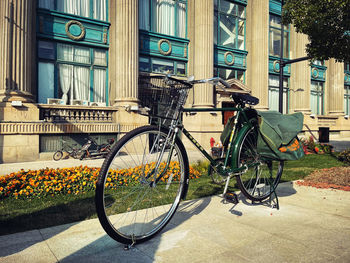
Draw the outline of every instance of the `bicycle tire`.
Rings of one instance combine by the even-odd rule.
[[[210,163],[208,169],[208,174],[211,178],[213,183],[217,184],[218,185],[224,185],[226,180],[227,180],[227,177],[220,174],[215,167],[213,167]],[[225,158],[217,158],[215,160],[217,164],[223,164],[225,160]]]
[[[53,159],[56,161],[57,161],[61,160],[63,156],[63,152],[59,150],[60,151],[56,151],[53,155]]]
[[[87,156],[86,151],[84,151],[79,158],[80,162],[81,161],[85,158],[86,154]]]
[[[241,173],[236,177],[238,186],[243,194],[249,199],[253,201],[262,201],[269,197],[275,190],[279,182],[283,172],[284,162],[276,160],[267,160],[262,158],[257,151],[258,127],[252,127],[244,135],[239,147],[238,158],[237,162],[240,167],[244,165],[248,166],[247,170]]]
[[[95,202],[98,218],[103,228],[109,236],[120,243],[129,244],[140,243],[150,239],[162,230],[170,221],[187,190],[189,167],[186,151],[181,141],[176,137],[173,154],[171,156],[167,147],[161,160],[161,165],[156,175],[166,172],[165,178],[153,186],[154,176],[146,178],[154,168],[154,163],[159,160],[160,150],[168,145],[164,144],[168,131],[151,125],[138,128],[129,132],[115,144],[102,165],[96,186]],[[171,161],[170,166],[165,170],[163,163],[170,155]],[[129,176],[123,179],[121,173],[129,171]],[[115,174],[118,174],[120,181],[116,180]]]

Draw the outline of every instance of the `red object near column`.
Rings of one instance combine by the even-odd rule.
[[[210,139],[210,147],[212,148],[214,146],[215,142],[214,138],[212,136]]]

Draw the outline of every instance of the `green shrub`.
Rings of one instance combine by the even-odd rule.
[[[343,162],[348,165],[350,165],[350,149],[348,149],[342,152],[338,155],[338,160]]]

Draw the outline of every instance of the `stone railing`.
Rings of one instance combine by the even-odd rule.
[[[40,110],[40,119],[49,122],[90,122],[109,123],[113,122],[113,113],[117,111],[117,108],[107,107],[98,107],[88,106],[90,107],[82,106],[73,106],[49,105],[43,104],[38,106]]]

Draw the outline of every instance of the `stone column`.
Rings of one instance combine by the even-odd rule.
[[[194,36],[192,49],[194,53],[193,57],[193,72],[196,79],[200,79],[213,77],[214,55],[213,29],[214,5],[213,0],[195,0],[193,5],[194,21]],[[201,84],[194,87],[194,107],[213,107],[213,86],[209,84]]]
[[[311,113],[310,104],[310,89],[311,81],[310,60],[298,62],[291,64],[290,90],[291,102],[291,110],[307,113]],[[306,45],[309,43],[307,35],[297,33],[292,26],[290,35],[291,41],[290,40],[291,46],[291,59],[301,58],[307,56],[306,51]]]
[[[138,54],[139,48],[138,7],[138,0],[119,0],[117,1],[111,1],[112,5],[115,9],[114,13],[116,17],[111,17],[111,21],[114,22],[112,30],[112,34],[111,44],[115,43],[114,47],[111,46],[113,59],[112,60],[115,64],[115,71],[110,74],[115,76],[115,85],[113,85],[115,90],[115,105],[137,105],[138,99],[138,77],[139,73],[138,66],[139,58]]]
[[[139,101],[138,99],[139,51],[139,36],[138,13],[138,0],[120,0],[116,1],[111,1],[110,12],[111,29],[110,30],[110,55],[111,61],[109,71],[111,90],[110,94],[111,102],[119,108],[113,119],[120,125],[121,133],[125,133],[137,127],[148,123],[148,118],[131,111],[131,106],[137,106]]]
[[[269,0],[262,0],[256,1],[248,1],[247,10],[247,32],[246,44],[248,53],[247,60],[247,74],[246,78],[248,87],[252,89],[252,94],[260,99],[259,104],[254,108],[261,109],[268,109],[268,77],[269,73],[268,69],[269,57],[268,51],[269,47]]]
[[[34,99],[33,94],[35,94],[36,88],[35,82],[36,76],[36,67],[35,63],[36,59],[36,34],[35,29],[36,5],[36,1],[20,0],[0,0],[0,30],[1,34],[0,43],[0,101],[4,102],[8,101],[19,100],[25,102],[32,102]]]
[[[326,62],[327,68],[326,74],[325,97],[328,105],[326,109],[327,109],[327,114],[331,115],[335,115],[339,116],[344,114],[344,63],[337,63],[334,59],[330,59],[330,60]]]

